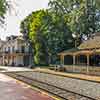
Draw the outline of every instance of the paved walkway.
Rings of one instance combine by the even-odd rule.
[[[0,100],[55,100],[53,99],[47,95],[40,92],[36,91],[32,89],[27,85],[16,80],[10,77],[3,74],[0,74]]]
[[[25,67],[20,67],[8,66],[0,66],[0,69],[4,69],[5,70],[0,70],[0,72],[4,72],[13,71],[32,71],[32,69]]]

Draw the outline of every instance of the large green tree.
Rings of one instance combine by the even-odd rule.
[[[46,39],[49,52],[49,57],[51,57],[52,64],[53,62],[54,64],[57,59],[57,55],[59,51],[60,52],[66,49],[72,48],[73,46],[73,39],[71,35],[71,32],[65,21],[60,15],[56,15],[55,13],[49,12],[49,15],[50,17],[47,23],[48,23],[47,29],[48,31],[46,34]]]
[[[65,22],[65,20],[60,18],[60,16],[57,16],[57,15],[50,12],[48,11],[50,10],[42,10],[34,12],[27,17],[26,18],[23,22],[22,20],[21,27],[21,31],[27,39],[31,39],[33,43],[34,53],[34,60],[36,64],[43,64],[43,59],[46,65],[47,64],[51,62],[55,62],[57,58],[57,53],[69,48],[71,48],[73,45],[72,37],[70,33],[70,31]]]
[[[46,15],[46,11],[42,10],[38,11],[34,13],[33,14],[32,19],[29,25],[30,27],[29,37],[33,42],[34,46],[33,44],[35,52],[34,53],[34,60],[36,64],[40,65],[44,65],[48,64],[48,55],[46,43],[45,38],[45,30],[46,32],[44,25],[45,24],[43,20]]]
[[[33,12],[28,16],[26,18],[23,22],[22,20],[21,27],[21,32],[25,35],[23,36],[27,39],[26,40],[30,39],[32,42],[32,46],[34,50],[34,63],[37,65],[44,65],[48,64],[48,55],[45,39],[45,34],[42,34],[45,32],[45,28],[42,27],[44,27],[43,18],[45,17],[46,11],[42,10],[38,10],[40,11]]]

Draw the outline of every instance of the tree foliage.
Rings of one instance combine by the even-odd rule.
[[[71,37],[70,31],[67,26],[64,19],[61,19],[60,16],[56,16],[56,15],[52,13],[47,10],[42,10],[34,12],[25,19],[21,24],[21,32],[24,33],[24,36],[29,39],[31,39],[33,43],[34,53],[34,60],[36,64],[43,64],[43,63],[43,59],[45,63],[44,64],[47,64],[51,62],[51,61],[54,62],[57,58],[57,53],[63,51],[65,49],[69,48],[73,46],[72,39],[72,35]],[[70,41],[72,42],[69,42]]]
[[[4,24],[4,20],[6,12],[8,8],[8,4],[7,4],[6,0],[0,0],[0,24]]]
[[[42,65],[50,63],[55,63],[58,58],[57,57],[57,53],[58,53],[66,49],[69,49],[75,46],[75,41],[77,40],[78,45],[80,44],[83,37],[85,34],[88,38],[91,34],[92,33],[94,33],[100,30],[100,11],[99,7],[100,1],[98,0],[50,0],[49,4],[49,9],[45,10],[41,10],[33,12],[24,19],[21,23],[21,31],[24,35],[26,39],[30,39],[32,41],[34,50],[34,60],[36,64],[42,64]],[[73,33],[75,36],[77,37],[73,37]]]
[[[25,38],[27,39],[31,39],[33,44],[34,52],[34,60],[35,64],[39,65],[43,65],[48,64],[48,55],[46,46],[44,34],[43,34],[45,31],[45,29],[41,27],[43,27],[43,22],[42,18],[43,19],[45,15],[45,11],[43,10],[41,10],[39,11],[34,12],[28,16],[27,17],[21,24],[21,32],[24,33]]]
[[[99,11],[100,9],[99,10],[100,1],[98,0],[51,0],[49,4],[51,6],[51,10],[62,15],[63,16],[65,16],[66,22],[67,24],[70,28],[73,34],[74,32],[77,36],[77,33],[80,37],[84,34],[88,35],[87,36],[91,33],[95,33],[97,30],[98,24],[99,24],[98,22],[97,13],[100,13]]]

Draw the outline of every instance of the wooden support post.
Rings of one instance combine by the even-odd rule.
[[[76,64],[75,59],[75,55],[73,55],[73,65],[75,65]]]
[[[62,63],[64,66],[64,55],[62,55]]]
[[[61,60],[61,64],[64,64],[64,55],[62,55],[60,56]]]
[[[77,55],[76,58],[76,65],[79,65],[79,55]]]
[[[89,62],[90,64],[89,59],[89,55],[87,53],[87,74],[89,71]]]
[[[75,58],[76,58],[74,54],[73,56],[73,73],[75,70],[75,63],[76,65]]]

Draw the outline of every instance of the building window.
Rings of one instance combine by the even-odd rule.
[[[25,51],[25,47],[23,45],[21,48],[21,52],[24,53]]]
[[[5,50],[4,51],[6,52],[6,47],[4,48]]]
[[[15,48],[15,47],[13,45],[12,50],[13,53]]]
[[[8,47],[8,52],[10,52],[10,47]]]

